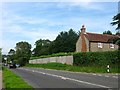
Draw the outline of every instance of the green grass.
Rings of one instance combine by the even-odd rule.
[[[83,65],[85,66],[75,66],[69,65],[58,63],[48,63],[46,64],[28,64],[24,67],[30,67],[39,68],[43,68],[47,69],[45,68],[49,69],[64,70],[76,72],[80,72],[95,73],[107,73],[107,71],[106,67],[100,66],[94,66],[92,65],[90,66],[91,65],[87,66]],[[118,73],[118,67],[114,66],[111,66],[110,69],[110,73]]]
[[[7,68],[3,68],[3,79],[4,87],[5,89],[10,90],[11,89],[12,90],[12,88],[27,88],[32,89],[32,86],[29,85],[21,78],[8,69]]]

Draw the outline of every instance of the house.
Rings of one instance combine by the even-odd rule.
[[[81,29],[81,32],[78,40],[76,44],[76,52],[88,52],[92,51],[90,52],[103,51],[113,51],[118,49],[118,45],[112,43],[111,39],[116,38],[118,38],[118,36],[114,35],[100,34],[86,32],[86,29],[84,25],[83,25]]]

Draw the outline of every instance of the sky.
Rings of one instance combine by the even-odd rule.
[[[110,24],[112,21],[113,16],[117,14],[118,12],[118,3],[117,1],[113,2],[100,2],[89,0],[85,1],[85,0],[80,1],[76,0],[72,1],[72,2],[67,0],[65,3],[63,0],[61,2],[53,0],[52,3],[50,0],[44,1],[37,1],[29,2],[27,1],[25,2],[22,0],[22,2],[18,2],[6,0],[6,1],[0,3],[0,29],[0,47],[2,47],[2,51],[3,55],[8,53],[10,49],[15,49],[16,43],[20,42],[21,41],[26,41],[32,45],[32,50],[35,46],[35,41],[39,40],[40,39],[48,39],[52,41],[54,40],[61,31],[67,31],[71,29],[71,27],[74,31],[78,32],[81,28],[83,24],[84,24],[86,28],[86,32],[97,33],[102,33],[107,30],[109,30],[113,33],[117,32],[116,31],[115,28],[117,27],[115,26],[111,26]]]

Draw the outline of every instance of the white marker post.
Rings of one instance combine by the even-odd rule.
[[[110,69],[109,71],[109,67],[111,66],[107,65],[107,71],[109,74]]]

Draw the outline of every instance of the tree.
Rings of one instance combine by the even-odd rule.
[[[119,13],[113,17],[113,22],[110,24],[114,25],[118,25],[117,26],[116,30],[119,30],[120,28],[120,13]]]
[[[44,40],[40,39],[36,41],[35,44],[36,46],[33,50],[33,52],[35,56],[46,55],[51,54],[49,52],[49,48],[51,41],[47,39],[45,40],[46,39],[42,39]]]
[[[116,32],[116,34],[114,34],[120,36],[120,32]]]
[[[10,51],[9,51],[7,56],[8,60],[8,62],[11,61],[13,62],[15,59],[15,50],[14,49],[10,49]]]
[[[104,31],[103,34],[113,35],[112,34],[112,32],[108,30],[109,31]]]
[[[23,66],[27,63],[28,63],[29,60],[31,56],[31,45],[27,42],[22,42],[24,41],[16,43],[16,57],[18,61],[17,63],[18,63],[22,66]]]
[[[113,17],[113,22],[110,24],[114,25],[118,25],[117,26],[116,30],[118,30],[118,33],[120,33],[120,13],[119,13]],[[115,38],[114,37],[113,42],[117,44],[119,48],[117,49],[120,50],[120,36],[119,38]],[[119,34],[119,35],[120,35],[120,34]]]
[[[61,32],[60,33],[56,38],[54,41],[54,45],[53,43],[54,49],[54,53],[65,52],[74,52],[75,51],[76,43],[76,42],[78,38],[78,34],[74,31],[72,30],[74,29],[70,29],[67,33],[66,30],[64,33],[63,31]]]

